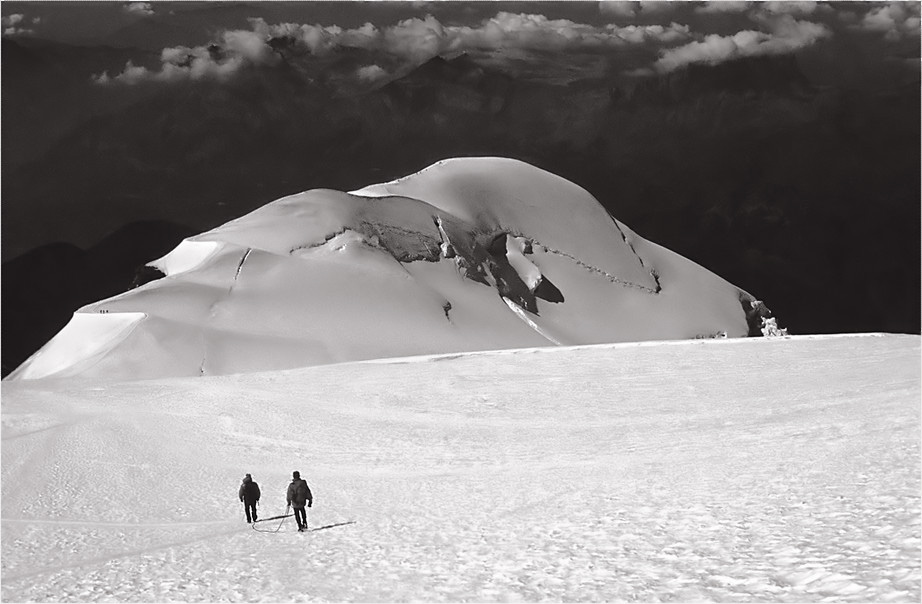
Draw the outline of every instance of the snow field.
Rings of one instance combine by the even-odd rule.
[[[676,601],[918,601],[920,597],[920,340],[917,335],[734,340],[535,349],[384,360],[254,374],[99,385],[60,381],[2,383],[2,600],[7,601]],[[292,519],[259,523],[264,534],[248,529],[235,493],[246,471],[262,486],[261,517],[282,514],[289,473],[297,468],[308,481],[316,499],[308,514],[313,533],[297,534]]]

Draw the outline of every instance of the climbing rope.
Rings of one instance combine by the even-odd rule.
[[[286,518],[293,516],[293,514],[286,514],[284,515],[276,516],[268,518],[257,520],[251,523],[251,528],[258,532],[271,533],[275,533],[279,532]],[[279,525],[274,529],[266,529],[258,528],[257,525],[258,523],[271,521],[277,519],[281,519]]]

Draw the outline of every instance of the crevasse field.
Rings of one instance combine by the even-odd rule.
[[[122,382],[27,380],[2,383],[2,601],[647,601],[806,602],[829,601],[919,602],[920,598],[920,337],[866,335],[693,341],[509,350],[349,363],[243,375]],[[292,518],[258,523],[259,533],[246,524],[236,488],[247,471],[262,487],[261,516],[284,514],[286,484],[296,468],[308,481],[315,495],[308,533],[296,533]]]

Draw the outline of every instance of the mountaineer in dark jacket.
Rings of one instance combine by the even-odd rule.
[[[260,498],[260,490],[258,484],[252,480],[251,474],[247,473],[243,480],[238,493],[240,501],[244,503],[247,522],[249,523],[257,521],[257,503]]]
[[[307,520],[305,506],[312,507],[312,494],[305,480],[300,478],[300,472],[294,471],[292,477],[292,481],[289,486],[287,492],[287,502],[289,508],[293,507],[295,516],[298,526],[298,531],[304,531],[307,527]]]

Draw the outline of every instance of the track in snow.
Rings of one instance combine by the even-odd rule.
[[[346,364],[264,374],[115,384],[3,384],[2,598],[9,600],[93,601],[208,600],[511,600],[918,601],[920,597],[919,337],[915,336],[794,338],[538,349]],[[244,472],[251,472],[262,488],[264,514],[283,509],[285,489],[292,469],[300,469],[316,495],[309,525],[324,527],[358,521],[342,530],[261,534],[248,528],[235,493]]]

